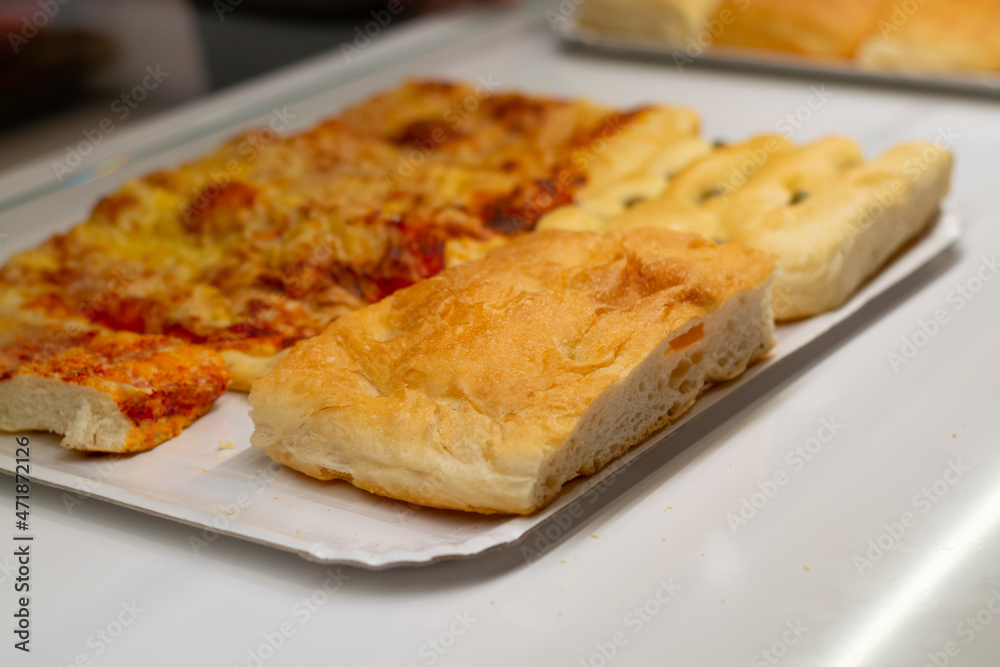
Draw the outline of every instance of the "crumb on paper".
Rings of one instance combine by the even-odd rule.
[[[664,542],[665,544],[666,541],[664,537],[662,540],[661,538],[661,542]]]
[[[219,440],[219,449],[234,449],[236,448],[235,444],[230,441]]]
[[[953,433],[951,436],[953,439],[957,437],[956,434]]]
[[[724,604],[725,602],[725,600],[724,599],[720,599],[720,604]]]
[[[564,560],[560,560],[561,565],[562,564],[566,564],[566,561]]]
[[[495,605],[495,601],[491,600],[490,603],[491,605]]]
[[[595,534],[590,534],[590,537],[594,539],[599,539],[597,535]]]
[[[807,566],[802,566],[802,569],[807,572],[811,571],[809,570],[811,569]]]
[[[669,510],[671,510],[674,508],[671,506],[667,506],[668,511]]]

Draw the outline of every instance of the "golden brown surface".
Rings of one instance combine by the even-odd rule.
[[[671,181],[660,196],[635,205],[618,215],[600,219],[576,207],[565,207],[543,218],[538,228],[601,230],[652,227],[699,233],[720,242],[736,242],[774,254],[781,272],[774,284],[774,311],[780,321],[813,315],[840,306],[866,278],[875,273],[892,254],[933,220],[940,202],[948,190],[952,159],[950,152],[933,144],[917,142],[897,146],[875,159],[866,162],[857,143],[842,137],[831,137],[801,147],[778,135],[763,135],[739,144],[722,147],[690,164]]]
[[[255,431],[251,441],[275,459],[321,479],[345,478],[363,489],[427,505],[484,511],[530,512],[537,505],[518,484],[540,484],[547,457],[554,457],[597,396],[625,378],[674,332],[712,313],[737,292],[759,288],[768,281],[773,265],[768,255],[733,244],[718,246],[695,235],[642,229],[611,233],[539,232],[519,237],[480,260],[459,265],[338,320],[319,336],[295,346],[271,373],[256,382],[250,395]],[[443,472],[449,477],[446,486],[464,485],[464,490],[452,491],[414,479],[401,483],[394,475],[433,475]],[[772,326],[768,308],[766,327]]]
[[[568,101],[492,91],[486,86],[415,81],[365,102],[304,133],[283,137],[268,129],[238,137],[203,159],[129,183],[97,205],[88,221],[34,249],[17,254],[0,271],[0,315],[14,318],[77,319],[114,329],[174,336],[216,349],[265,358],[323,330],[334,319],[442,269],[445,239],[479,238],[531,229],[544,212],[571,200],[582,187],[599,190],[644,167],[662,142],[697,133],[695,115],[682,110],[650,109],[621,113],[582,101]],[[248,387],[253,378],[240,376],[251,363],[233,366],[240,387]]]
[[[908,72],[997,72],[1000,68],[1000,3],[995,0],[923,0],[919,3],[889,3],[876,25],[859,49],[858,58],[861,65],[868,68]]]
[[[882,10],[885,0],[725,0],[717,9],[717,18],[721,17],[723,12],[731,12],[732,19],[714,40],[714,44],[786,51],[821,57],[851,58],[863,38],[869,34]]]
[[[110,396],[122,414],[134,424],[124,451],[144,451],[175,435],[209,409],[230,383],[230,376],[221,357],[209,349],[168,337],[58,326],[28,326],[0,321],[0,384],[13,379],[29,377],[54,379],[64,383],[93,388]]]

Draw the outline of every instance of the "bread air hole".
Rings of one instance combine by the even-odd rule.
[[[681,385],[686,379],[688,373],[692,366],[691,362],[684,357],[677,365],[671,373],[669,379],[669,385],[671,389],[678,390]]]
[[[670,349],[674,351],[682,349],[691,345],[701,340],[704,336],[704,323],[702,322],[692,327],[686,332],[676,337],[669,342]]]

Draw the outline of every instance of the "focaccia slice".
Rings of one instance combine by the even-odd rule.
[[[169,337],[107,331],[77,326],[29,326],[0,321],[0,431],[44,430],[63,434],[62,447],[90,452],[137,452],[147,450],[174,436],[208,410],[232,380],[223,360],[216,352]]]
[[[550,502],[569,479],[595,471],[689,409],[706,386],[733,378],[773,346],[769,286],[773,264],[767,254],[734,244],[719,246],[696,235],[644,229],[603,234],[549,231],[522,235],[481,260],[464,263],[342,318],[317,337],[296,345],[271,373],[255,383],[249,397],[255,429],[250,441],[277,461],[318,479],[343,479],[374,493],[429,506],[493,513],[530,513]]]
[[[857,144],[845,138],[833,137],[800,147],[780,136],[761,136],[740,144],[722,147],[692,163],[669,183],[661,196],[638,204],[615,216],[599,217],[572,205],[558,209],[541,220],[538,229],[608,230],[612,229],[661,228],[700,233],[719,242],[733,241],[774,254],[780,271],[773,288],[775,317],[781,321],[802,318],[839,307],[896,252],[934,221],[941,201],[949,190],[952,153],[931,143],[915,142],[895,147],[866,163]]]

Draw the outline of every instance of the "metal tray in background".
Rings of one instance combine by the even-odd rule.
[[[712,46],[696,55],[691,55],[683,48],[668,45],[652,38],[604,33],[595,29],[578,25],[575,20],[570,19],[555,24],[553,28],[565,45],[607,55],[659,60],[674,66],[707,66],[766,73],[819,77],[874,85],[951,92],[1000,99],[1000,74],[956,74],[885,72],[862,69],[854,61],[847,59],[818,59],[787,52],[748,48]]]

